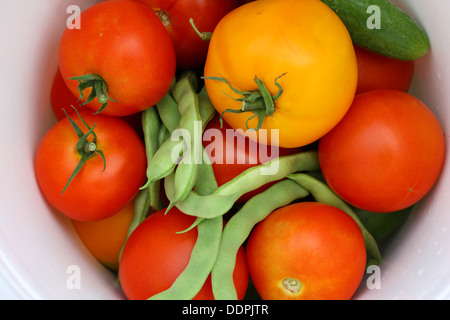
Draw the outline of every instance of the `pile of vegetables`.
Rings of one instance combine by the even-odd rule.
[[[59,66],[52,89],[51,103],[57,122],[42,139],[35,158],[36,178],[45,199],[58,211],[72,220],[74,227],[92,254],[116,274],[127,299],[244,299],[252,287],[261,299],[351,299],[361,283],[367,266],[382,262],[380,245],[408,216],[412,207],[428,193],[438,179],[444,162],[444,135],[437,119],[426,105],[408,92],[414,73],[414,61],[428,53],[430,44],[425,31],[410,17],[388,0],[359,1],[307,0],[205,1],[103,0],[80,13],[80,28],[66,28],[59,44]],[[381,19],[370,28],[368,19]]]

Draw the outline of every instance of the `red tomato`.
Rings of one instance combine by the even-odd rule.
[[[188,21],[192,18],[197,29],[201,32],[212,32],[219,21],[229,12],[238,6],[238,0],[222,0],[218,1],[214,0],[134,0],[144,3],[152,9],[162,21],[169,33],[173,41],[175,47],[177,64],[178,68],[193,68],[200,67],[205,63],[209,42],[202,40]]]
[[[325,180],[335,192],[352,205],[371,212],[391,212],[406,208],[416,203],[429,191],[439,177],[443,165],[445,149],[443,132],[437,119],[427,106],[412,95],[396,90],[374,90],[357,96],[349,111],[341,122],[319,141],[319,160]]]
[[[75,230],[86,247],[92,254],[97,259],[103,264],[114,271],[118,271],[119,255],[127,236],[129,227],[134,215],[134,201],[130,201],[125,207],[111,217],[109,218],[97,221],[80,221],[72,220]]]
[[[123,251],[119,268],[119,278],[124,293],[128,299],[137,300],[146,299],[169,288],[187,265],[197,238],[197,227],[178,235],[176,232],[187,229],[195,221],[195,217],[185,215],[174,206],[166,215],[164,209],[151,215],[138,226],[129,237]],[[249,277],[244,250],[242,246],[238,252],[234,276],[234,281],[239,299],[243,299],[247,289]],[[214,299],[212,291],[210,276],[193,300],[210,300]]]
[[[409,90],[413,77],[415,68],[414,61],[405,61],[394,59],[377,54],[357,46],[354,46],[358,65],[358,81],[356,94],[377,89],[394,89],[406,92]]]
[[[75,220],[88,221],[105,219],[115,214],[129,202],[136,194],[145,181],[147,165],[145,149],[143,142],[127,122],[119,118],[100,115],[93,116],[91,111],[79,112],[85,122],[91,127],[95,124],[94,131],[97,137],[97,149],[103,152],[106,162],[106,169],[100,155],[94,152],[70,183],[64,193],[62,193],[70,177],[79,163],[81,155],[76,146],[79,139],[67,118],[62,119],[49,130],[42,139],[38,147],[35,160],[35,173],[41,192],[51,205],[62,213]],[[71,117],[85,134],[88,130],[78,117]],[[87,141],[92,141],[92,134]]]
[[[313,300],[350,299],[358,287],[364,275],[367,255],[364,239],[356,222],[345,212],[335,207],[317,202],[302,202],[283,207],[271,213],[268,217],[258,224],[250,234],[246,250],[249,270],[251,278],[256,289],[262,298],[266,300]]]
[[[156,104],[168,91],[174,78],[176,64],[175,59],[175,51],[170,36],[153,12],[141,3],[125,0],[113,0],[98,3],[90,7],[81,13],[80,18],[81,27],[77,29],[66,29],[61,38],[59,48],[59,64],[62,75],[72,93],[79,97],[78,87],[79,82],[75,80],[69,80],[70,77],[88,75],[102,79],[107,89],[106,94],[113,100],[107,100],[107,107],[101,112],[107,115],[123,116],[139,112]],[[96,111],[100,110],[102,103],[96,98],[86,105]],[[84,92],[84,98],[89,97],[92,88],[87,88]],[[87,84],[102,83],[97,80],[90,80]]]
[[[292,154],[300,152],[300,148],[280,148],[273,146],[258,143],[245,136],[243,131],[237,131],[232,128],[224,121],[221,128],[218,114],[207,124],[203,137],[203,143],[206,152],[210,157],[217,182],[219,186],[231,180],[244,171],[252,167],[259,165],[279,156]],[[255,195],[265,190],[276,182],[266,184],[256,190],[243,195],[238,201],[242,202],[246,201]]]

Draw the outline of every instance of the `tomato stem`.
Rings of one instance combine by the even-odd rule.
[[[200,39],[207,41],[209,41],[211,39],[212,33],[210,32],[200,32],[198,28],[196,26],[192,18],[191,19],[190,17],[189,22],[194,30],[197,34],[198,36],[199,34]]]
[[[159,9],[154,9],[154,12],[160,20],[163,23],[164,27],[168,28],[171,24],[171,19],[169,15],[166,11]]]
[[[106,107],[109,100],[117,102],[117,101],[109,97],[107,93],[107,87],[106,83],[100,75],[94,74],[85,74],[87,75],[75,76],[68,79],[71,80],[75,80],[79,82],[78,89],[80,94],[79,101],[84,100],[84,90],[88,88],[92,88],[90,93],[85,102],[81,104],[82,106],[87,104],[97,97],[98,101],[102,104],[101,108],[94,113],[97,114],[103,111]]]
[[[63,110],[70,123],[72,127],[76,133],[79,139],[76,145],[76,149],[81,156],[81,158],[76,167],[72,173],[62,192],[63,195],[67,188],[75,177],[80,171],[86,161],[94,155],[99,154],[103,161],[104,166],[103,170],[107,169],[106,168],[106,163],[104,155],[102,151],[97,148],[97,137],[94,131],[96,123],[91,127],[86,123],[79,113],[76,108],[72,106],[80,119],[88,130],[85,134],[81,129],[72,119],[64,109]],[[90,141],[86,139],[92,134],[94,140]]]
[[[255,114],[246,120],[246,128],[250,130],[258,130],[262,127],[265,117],[272,115],[275,111],[275,101],[280,97],[283,92],[283,89],[277,80],[286,74],[285,73],[277,77],[276,77],[274,81],[279,90],[276,94],[272,96],[263,81],[256,76],[255,75],[254,82],[258,85],[258,89],[253,91],[243,91],[233,88],[226,78],[214,77],[203,77],[203,79],[220,81],[225,83],[236,93],[243,96],[242,98],[234,98],[228,95],[228,97],[236,101],[242,101],[241,109],[227,109],[221,113],[220,118],[221,127],[223,124],[223,114],[227,112],[232,113],[236,113],[251,112]],[[259,118],[256,128],[249,128],[248,122],[255,117]]]

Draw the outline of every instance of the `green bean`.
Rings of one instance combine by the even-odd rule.
[[[213,218],[224,214],[229,211],[237,200],[244,194],[260,187],[267,183],[279,180],[284,178],[289,174],[302,171],[317,171],[320,169],[316,151],[308,151],[280,157],[263,164],[248,169],[230,181],[219,187],[214,193],[204,196],[199,195],[195,191],[191,191],[185,199],[177,203],[177,207],[186,214],[202,218]],[[262,174],[274,166],[279,169],[273,174]],[[170,188],[171,179],[166,179],[165,183]],[[169,192],[166,192],[169,199],[174,195]]]
[[[248,200],[241,209],[230,218],[224,229],[217,259],[211,273],[212,286],[215,300],[230,299],[237,299],[237,295],[233,280],[233,274],[235,266],[237,253],[239,249],[248,237],[253,227],[265,218],[276,209],[289,204],[298,199],[308,196],[310,193],[297,183],[290,180],[284,180],[275,184],[266,190]]]
[[[159,115],[162,121],[166,127],[169,131],[171,133],[178,128],[181,119],[181,115],[178,109],[178,104],[169,91],[156,105]]]
[[[199,165],[199,171],[197,179],[194,188],[195,192],[200,195],[207,195],[212,193],[217,190],[218,186],[213,169],[211,163],[203,162]],[[196,226],[204,220],[204,218],[197,218],[195,222],[188,228],[181,232],[186,232],[190,230]],[[173,183],[169,183],[165,184],[166,190],[169,194],[173,194]],[[167,190],[168,187],[171,190]],[[165,178],[170,179],[171,177]]]
[[[150,208],[150,193],[146,190],[139,191],[134,200],[134,212],[133,217],[128,228],[126,239],[128,239],[131,234],[140,223],[145,220],[149,212]],[[123,249],[125,245],[126,241],[125,242],[121,249],[119,256],[119,262],[121,257]]]
[[[179,75],[179,80],[184,79],[182,78],[187,78],[188,80],[191,84],[195,92],[197,92],[199,89],[200,84],[199,79],[199,78],[196,73],[192,70],[186,70]]]
[[[213,105],[209,97],[205,86],[203,86],[203,87],[199,93],[197,94],[199,102],[199,110],[202,121],[203,126],[203,130],[204,130],[209,121],[213,118],[216,113],[216,110]]]
[[[205,219],[197,226],[198,230],[198,236],[188,264],[181,274],[177,278],[170,288],[149,298],[153,300],[159,299],[182,300],[192,299],[201,289],[209,275],[215,263],[219,250],[220,240],[222,235],[223,221],[221,216],[214,219]]]
[[[198,219],[187,231],[197,226],[198,230],[197,240],[193,249],[189,262],[187,266],[169,289],[154,296],[150,299],[177,299],[181,300],[193,298],[203,286],[215,263],[219,250],[220,242],[222,234],[223,222],[222,216],[212,219]],[[199,167],[199,177],[202,178],[197,180],[195,187],[198,193],[206,195],[215,191],[218,186],[211,165],[203,162]]]
[[[182,159],[176,169],[175,174],[174,195],[170,202],[169,209],[178,202],[183,200],[187,196],[194,186],[198,173],[198,168],[197,164],[201,162],[202,152],[202,131],[201,118],[199,108],[199,100],[193,86],[191,77],[186,76],[177,82],[173,89],[173,96],[178,103],[178,107],[181,117],[179,128],[186,131],[187,136],[183,136],[186,148],[183,153]]]
[[[158,136],[158,141],[160,147],[166,140],[170,138],[170,132],[164,124],[165,123],[161,123],[161,124]]]
[[[365,241],[366,247],[369,253],[373,258],[368,264],[378,264],[382,258],[376,241],[363,224],[357,215],[348,204],[335,194],[327,184],[310,175],[302,173],[288,175],[287,178],[292,179],[309,191],[316,201],[334,206],[344,211],[352,217],[361,229]]]
[[[181,138],[177,140],[173,140],[170,138],[165,141],[160,147],[155,154],[150,163],[149,166],[151,168],[147,178],[147,183],[151,183],[157,180],[161,179],[165,177],[174,171],[177,163],[179,161],[179,157],[172,159],[172,155],[176,156],[181,154],[182,150],[183,150],[184,142]]]
[[[203,161],[198,165],[198,176],[194,188],[195,192],[200,195],[207,195],[212,193],[218,189],[218,185],[216,180],[212,166],[210,163]]]
[[[150,173],[152,169],[150,165],[152,159],[160,146],[159,135],[162,126],[160,116],[159,118],[158,111],[153,107],[147,109],[142,112],[142,125],[144,136],[145,147],[148,165],[147,170],[147,179],[151,175]],[[150,194],[150,206],[155,210],[161,209],[160,200],[160,181],[153,181],[145,184],[141,189],[149,188],[147,189]]]
[[[199,195],[196,191],[191,191],[187,198],[176,205],[183,213],[201,218],[214,218],[222,215],[229,210],[239,197],[237,194],[223,195],[219,195],[214,193],[207,195]],[[165,177],[164,182],[165,189],[167,197],[170,201],[174,196],[173,189],[174,191],[174,174],[172,173]],[[213,214],[208,214],[209,210]],[[198,211],[196,214],[196,207]],[[187,213],[183,211],[185,209]]]
[[[170,139],[166,139],[156,152],[149,165],[150,170],[148,174],[147,183],[151,183],[155,181],[163,178],[175,170],[176,167],[181,158],[182,152],[185,147],[185,142],[181,136],[177,137],[172,135]],[[182,129],[182,125],[186,122],[186,118],[182,124],[183,117],[192,117],[191,114],[181,113],[180,108],[185,108],[185,106],[180,106],[179,101],[172,97],[172,95],[176,89],[178,95],[189,85],[185,83],[191,78],[184,78],[184,81],[180,80],[173,85],[172,93],[168,92],[163,100],[157,105],[157,109],[163,123],[167,130],[171,133],[178,129]],[[182,85],[180,85],[180,81],[182,81]]]

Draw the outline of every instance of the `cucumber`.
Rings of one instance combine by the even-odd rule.
[[[380,213],[370,212],[356,208],[352,208],[362,223],[373,237],[378,244],[390,236],[392,236],[395,232],[407,219],[410,216],[413,209],[413,206],[405,209],[393,212],[385,213]]]
[[[423,56],[429,51],[430,45],[430,41],[426,32],[417,22],[389,0],[320,0],[335,12],[347,28],[354,44],[376,53],[392,58],[402,60],[415,60]],[[378,17],[380,23],[377,25],[371,23]]]

